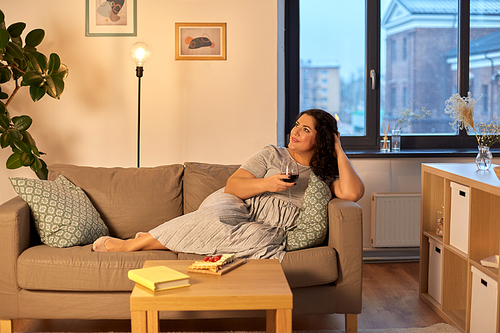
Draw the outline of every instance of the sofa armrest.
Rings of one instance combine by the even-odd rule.
[[[347,313],[360,313],[362,302],[362,268],[363,260],[362,209],[357,203],[350,201],[334,198],[329,203],[328,211],[329,219],[329,225],[328,246],[335,248],[337,252],[338,258],[339,276],[336,282],[336,292],[345,303],[351,303],[346,307],[352,309]]]
[[[17,278],[17,261],[20,254],[30,246],[30,227],[31,211],[27,203],[20,197],[18,196],[0,205],[0,266],[2,269],[2,274],[0,274],[0,319],[11,319],[17,312],[17,293],[18,289]]]

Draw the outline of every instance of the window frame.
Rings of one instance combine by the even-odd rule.
[[[379,150],[380,134],[380,82],[381,12],[381,0],[366,0],[366,31],[365,88],[366,132],[364,136],[342,136],[342,147],[347,150],[367,150],[371,151]],[[285,142],[288,142],[288,133],[293,126],[300,111],[300,43],[299,38],[300,27],[299,0],[286,0],[285,5],[285,122]],[[477,149],[477,142],[474,136],[469,136],[465,130],[461,130],[455,135],[403,135],[401,139],[402,150],[441,150],[461,148],[466,149]],[[470,0],[457,0],[458,6],[458,67],[457,71],[458,83],[458,93],[462,96],[467,96],[469,89],[470,11]],[[375,89],[372,90],[370,74],[372,70],[376,72]]]

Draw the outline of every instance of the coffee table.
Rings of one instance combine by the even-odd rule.
[[[144,267],[163,265],[190,275],[190,286],[180,288],[154,292],[138,284],[134,287],[130,299],[132,333],[159,333],[159,311],[183,311],[266,310],[266,333],[292,333],[292,318],[293,296],[278,259],[257,259],[248,261],[241,266],[223,275],[216,275],[196,273],[187,273],[187,268],[194,260],[164,260],[146,261]]]

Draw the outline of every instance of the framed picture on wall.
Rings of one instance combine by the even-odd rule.
[[[175,23],[175,60],[226,60],[226,23]]]
[[[86,0],[86,36],[137,36],[136,8],[137,4],[137,0],[114,0],[110,1],[106,0]]]

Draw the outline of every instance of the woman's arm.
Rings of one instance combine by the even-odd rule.
[[[267,191],[270,192],[278,192],[286,190],[289,188],[294,186],[294,183],[287,183],[281,180],[289,176],[277,174],[266,178],[257,178],[250,172],[244,169],[238,169],[227,181],[225,189],[225,193],[229,193],[235,195],[244,200],[251,197]]]
[[[365,190],[364,184],[352,166],[341,146],[339,134],[334,134],[335,138],[335,149],[337,157],[339,172],[339,178],[331,184],[331,189],[334,195],[338,198],[353,201],[357,201],[363,197]]]

